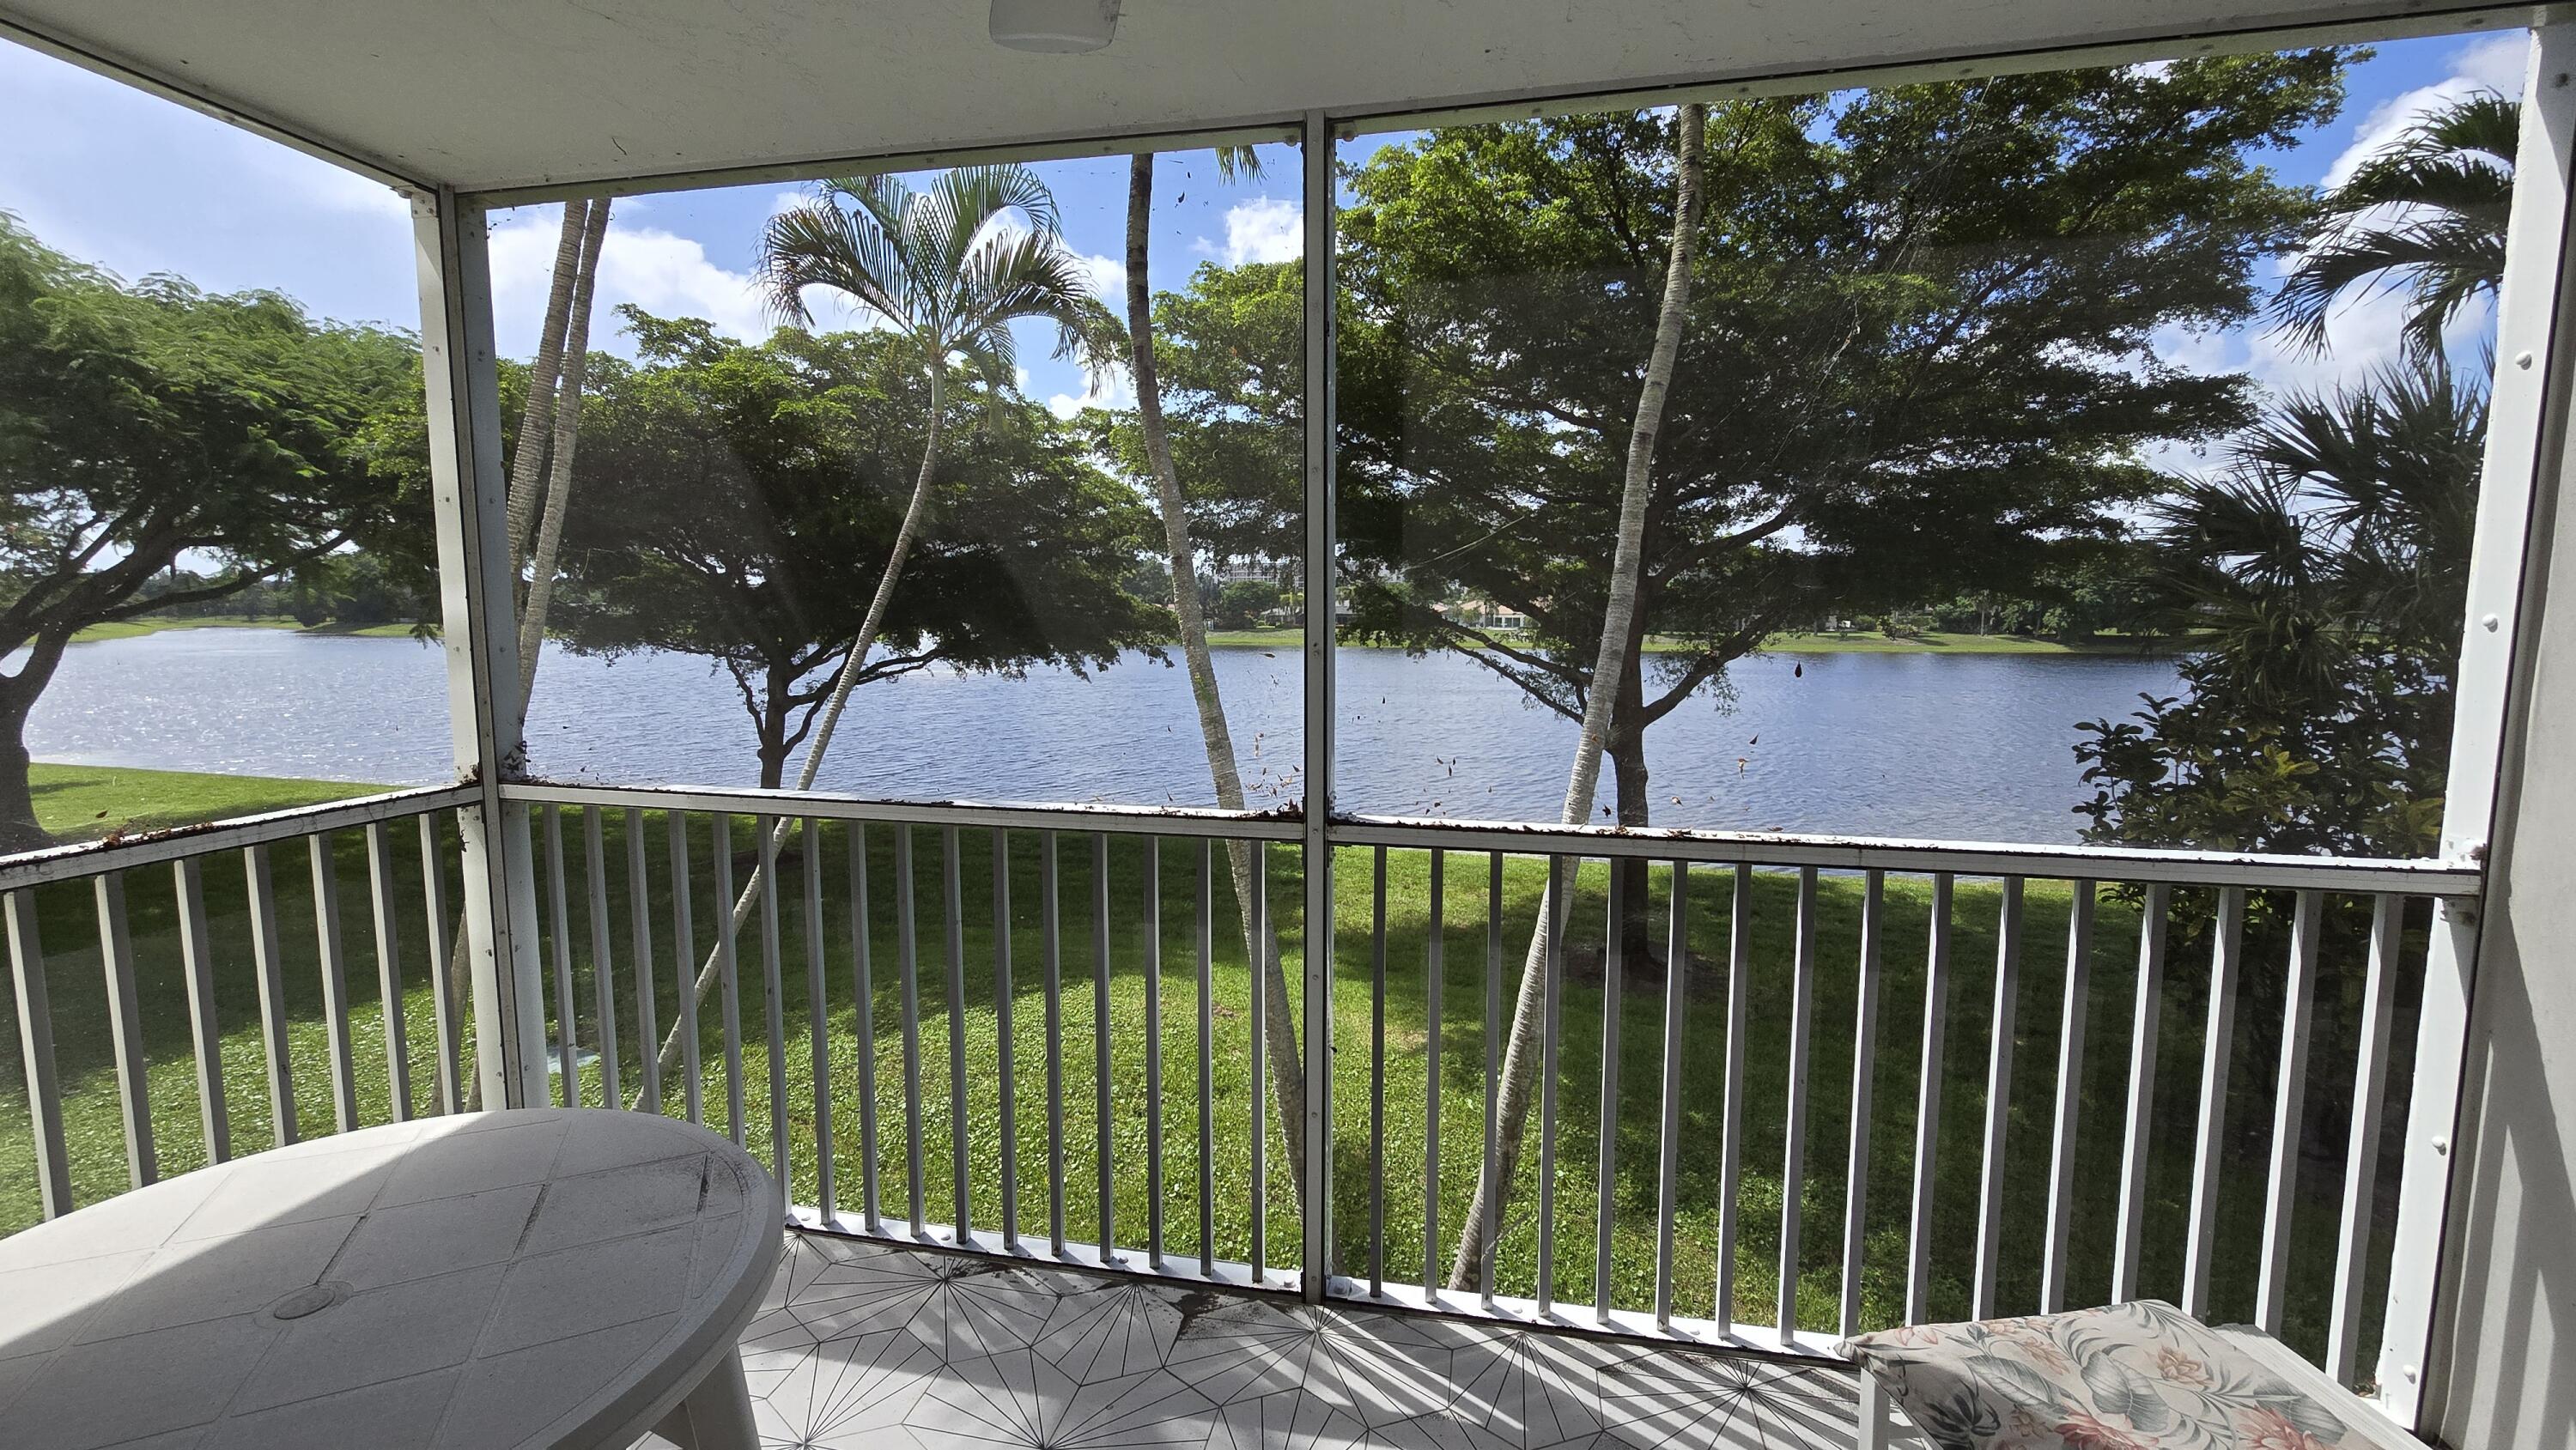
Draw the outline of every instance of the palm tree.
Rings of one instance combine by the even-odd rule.
[[[1663,293],[1628,449],[1612,571],[1594,670],[1559,822],[1581,825],[1590,819],[1616,693],[1609,685],[1624,672],[1639,596],[1645,523],[1654,453],[1687,315],[1691,269],[1703,199],[1705,104],[1687,104],[1677,114],[1675,213]],[[1502,1073],[1497,1146],[1492,1162],[1480,1168],[1480,1178],[1452,1261],[1451,1288],[1473,1289],[1487,1246],[1500,1232],[1486,1205],[1500,1206],[1513,1179],[1535,1079],[1547,990],[1545,970],[1558,890],[1570,886],[1561,873],[1552,872],[1518,987]],[[1667,969],[1681,972],[1685,964],[1676,960]]]
[[[1025,318],[1054,324],[1058,356],[1077,356],[1094,369],[1113,356],[1115,323],[1091,294],[1085,267],[1063,243],[1055,200],[1041,179],[1025,166],[1006,164],[953,169],[919,192],[893,177],[842,178],[817,182],[809,201],[772,217],[764,230],[760,274],[773,310],[790,323],[809,324],[807,289],[823,288],[874,314],[911,345],[924,372],[928,396],[922,458],[902,523],[859,632],[848,649],[809,741],[794,789],[811,790],[850,694],[865,664],[919,532],[937,470],[951,368],[962,363],[992,389],[1014,386],[1016,351],[1011,325]],[[765,883],[756,869],[732,909],[737,928],[746,921]],[[694,991],[702,1001],[716,980],[717,957],[710,953],[696,979]],[[666,1072],[677,1062],[680,1044],[676,1026],[663,1042],[659,1059]]]
[[[2357,286],[2367,294],[2403,288],[2414,294],[2404,336],[2410,351],[2439,352],[2443,328],[2475,299],[2494,297],[2502,276],[2521,106],[2492,91],[2482,91],[2425,114],[2324,198],[2306,247],[2271,305],[2276,323],[2311,352],[2325,349],[2327,319],[2339,299]]]
[[[1218,806],[1234,812],[1247,809],[1236,755],[1209,648],[1187,501],[1177,477],[1162,401],[1156,355],[1149,275],[1154,153],[1141,151],[1131,159],[1126,238],[1125,281],[1130,370],[1136,393],[1140,429],[1163,520],[1174,611]],[[1241,916],[1248,962],[1258,963],[1270,1070],[1292,1175],[1302,1189],[1304,1142],[1304,1081],[1285,972],[1274,936],[1256,943],[1248,911]],[[1228,840],[1226,850],[1237,903],[1252,900],[1252,852],[1247,842]],[[1215,164],[1222,179],[1259,175],[1260,166],[1252,147],[1218,147]]]

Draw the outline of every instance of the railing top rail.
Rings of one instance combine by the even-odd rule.
[[[1622,827],[1556,827],[1507,822],[1355,815],[1334,817],[1326,834],[1334,844],[1512,852],[1911,872],[2363,892],[2394,891],[2437,898],[2475,895],[2483,880],[2477,867],[2431,859],[2300,857],[2252,853]],[[563,805],[695,810],[881,822],[1294,841],[1302,829],[1297,815],[1114,804],[875,800],[842,794],[763,789],[514,782],[503,786],[505,799]]]
[[[1088,803],[1032,804],[998,802],[873,800],[845,794],[763,789],[684,786],[637,787],[543,782],[510,782],[501,787],[505,799],[544,804],[691,810],[954,826],[1091,831],[1230,839],[1295,841],[1301,828],[1296,816],[1264,812]]]
[[[317,832],[348,828],[470,804],[480,797],[475,787],[456,785],[381,793],[347,800],[49,848],[0,858],[0,891],[8,891],[282,840],[299,839]]]
[[[1328,834],[1336,844],[1592,856],[1957,874],[2362,892],[2392,891],[2435,897],[2474,896],[2483,881],[2479,868],[2431,859],[2304,857],[2251,853],[1620,827],[1555,827],[1513,823],[1373,816],[1338,816]]]

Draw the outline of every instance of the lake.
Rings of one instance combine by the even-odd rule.
[[[2084,790],[2073,753],[2078,721],[2130,713],[2142,692],[2178,693],[2172,662],[2131,657],[1910,654],[1769,655],[1737,663],[1722,690],[1701,692],[1649,730],[1653,817],[1661,825],[2044,842],[2075,840]],[[73,646],[30,721],[28,744],[38,760],[411,784],[449,779],[444,672],[439,650],[413,641],[228,628],[179,631]],[[1048,668],[1019,679],[928,671],[858,689],[818,785],[871,796],[1201,804],[1213,802],[1184,670],[1140,654],[1086,677]],[[1553,819],[1577,730],[1466,657],[1348,648],[1339,653],[1339,800],[1346,810],[1498,819]],[[749,720],[732,678],[702,659],[657,653],[608,661],[548,649],[528,729],[532,770],[547,777],[622,783],[756,784]],[[1295,650],[1219,649],[1214,657],[1254,805],[1299,797],[1301,674]]]

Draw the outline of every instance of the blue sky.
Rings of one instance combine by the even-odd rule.
[[[52,245],[127,276],[174,271],[210,289],[275,288],[327,316],[413,327],[418,319],[408,211],[393,193],[352,174],[25,49],[0,41],[0,204]],[[628,301],[660,314],[705,316],[736,335],[757,335],[767,321],[750,279],[760,222],[796,191],[773,186],[619,200],[605,256],[600,310]],[[2525,41],[2520,33],[2390,43],[2352,73],[2345,113],[2272,163],[2291,181],[2333,181],[2423,109],[2482,86],[2519,93]],[[1299,255],[1298,163],[1293,147],[1261,147],[1266,175],[1220,182],[1208,153],[1171,154],[1159,160],[1153,283],[1175,288],[1200,261],[1281,260]],[[2398,298],[2357,305],[2335,320],[2328,358],[2301,357],[2257,331],[2165,340],[2167,354],[2207,369],[2245,368],[2278,387],[2318,387],[2392,354]],[[1103,294],[1120,307],[1127,162],[1106,159],[1046,163],[1071,247],[1088,258]],[[505,352],[531,352],[555,241],[556,209],[536,207],[496,216],[493,245],[497,324]],[[1024,392],[1067,411],[1087,395],[1114,402],[1128,396],[1120,379],[1095,391],[1074,367],[1050,360],[1045,337],[1023,338]],[[2483,318],[2463,319],[2460,336],[2483,330]],[[595,343],[623,350],[603,325]]]

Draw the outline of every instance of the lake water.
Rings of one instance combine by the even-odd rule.
[[[1759,657],[1734,666],[1726,693],[1702,692],[1648,732],[1656,824],[2044,842],[2073,841],[2078,825],[2077,721],[2131,712],[2141,693],[2179,690],[2170,661],[2119,657],[1851,654]],[[208,628],[74,646],[31,719],[28,742],[38,760],[427,784],[450,777],[442,655],[415,641]],[[857,690],[818,785],[873,796],[1203,804],[1213,801],[1183,669],[1136,654],[1087,678],[1045,669],[1021,679],[925,672]],[[1350,810],[1496,819],[1553,819],[1576,731],[1465,657],[1346,648],[1340,655],[1339,801]],[[731,678],[698,658],[660,654],[605,661],[548,650],[528,731],[532,769],[548,777],[626,783],[756,784],[749,720]],[[1299,797],[1301,678],[1296,651],[1217,650],[1221,686],[1255,805]]]

